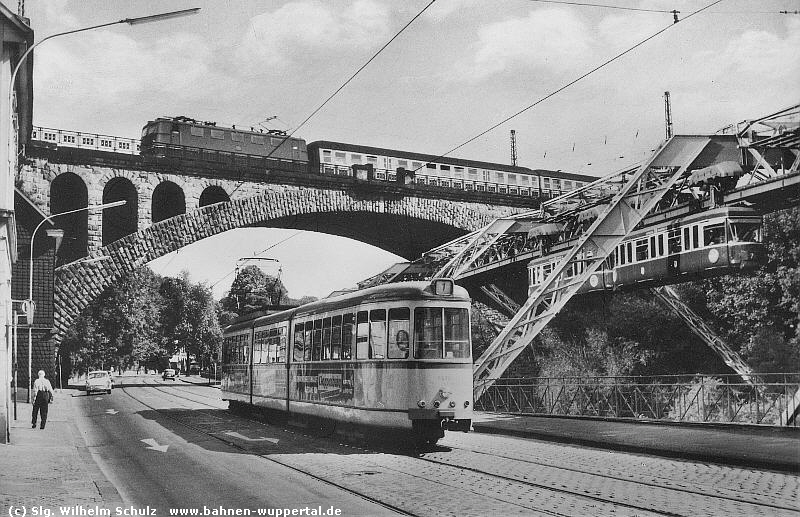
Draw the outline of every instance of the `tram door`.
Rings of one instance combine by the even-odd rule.
[[[680,227],[676,227],[668,229],[667,236],[667,246],[668,250],[667,259],[667,276],[670,278],[679,276],[681,269],[681,253],[683,248],[681,231]]]

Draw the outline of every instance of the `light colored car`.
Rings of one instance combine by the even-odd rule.
[[[85,386],[87,395],[93,392],[99,391],[103,391],[109,394],[112,394],[113,382],[110,372],[102,370],[95,371],[88,372]]]
[[[177,375],[176,370],[170,368],[163,370],[162,379],[165,380],[170,379],[174,381],[175,380]]]

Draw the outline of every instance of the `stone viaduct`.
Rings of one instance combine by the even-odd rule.
[[[78,315],[108,286],[132,270],[199,240],[238,228],[262,226],[311,230],[353,238],[382,248],[410,259],[435,246],[487,224],[493,219],[523,210],[525,206],[503,198],[469,198],[466,193],[447,194],[440,191],[413,190],[398,193],[398,187],[390,184],[366,186],[331,178],[310,177],[306,180],[285,182],[248,181],[187,174],[179,170],[149,169],[136,165],[120,166],[112,160],[94,157],[81,160],[61,159],[58,153],[49,153],[45,156],[32,156],[20,170],[16,186],[46,214],[58,214],[69,210],[125,199],[126,205],[99,212],[81,212],[72,216],[55,217],[54,222],[64,229],[64,239],[59,250],[54,289],[54,345],[58,344]]]

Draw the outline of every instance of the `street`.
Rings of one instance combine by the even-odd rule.
[[[328,507],[341,509],[343,515],[385,515],[394,513],[388,509],[291,469],[226,443],[226,438],[244,440],[251,430],[242,430],[241,420],[229,414],[219,396],[219,389],[176,381],[163,381],[159,376],[118,376],[112,395],[81,395],[72,400],[77,410],[77,425],[97,463],[128,504],[141,508],[155,508],[158,515],[169,515],[169,509],[214,508],[236,509]],[[216,426],[215,438],[173,420],[169,415],[196,412],[192,423]],[[256,432],[258,445],[278,451],[285,433],[274,434],[277,444],[260,438],[261,433]],[[248,427],[260,427],[252,421]]]

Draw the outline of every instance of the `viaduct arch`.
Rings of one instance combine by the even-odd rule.
[[[247,197],[200,207],[152,224],[91,252],[89,257],[102,260],[81,260],[56,268],[54,301],[55,307],[54,342],[59,343],[76,318],[107,287],[127,273],[155,259],[197,241],[237,228],[264,226],[315,230],[353,238],[372,244],[409,258],[464,233],[484,226],[494,219],[518,210],[509,207],[427,198],[405,197],[397,199],[374,195],[371,199],[360,198],[342,190],[283,187]]]

